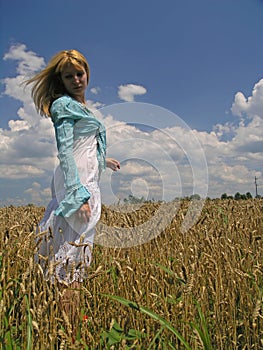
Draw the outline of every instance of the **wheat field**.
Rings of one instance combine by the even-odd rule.
[[[123,248],[113,248],[98,244],[94,245],[93,258],[88,277],[80,291],[81,305],[79,312],[79,323],[76,338],[72,338],[72,327],[69,316],[61,310],[58,303],[60,290],[56,284],[51,284],[45,280],[40,266],[34,262],[34,254],[37,249],[35,239],[36,227],[44,212],[44,208],[31,206],[0,208],[1,247],[0,266],[1,285],[0,294],[0,343],[3,349],[127,349],[207,349],[224,350],[263,349],[262,295],[263,291],[263,203],[262,199],[238,200],[207,200],[198,221],[185,233],[180,228],[188,209],[189,201],[185,199],[181,202],[176,214],[159,235],[140,245]],[[117,211],[105,206],[102,209],[101,224],[97,228],[97,236],[101,236],[100,227],[109,227],[111,233],[120,228],[134,227],[154,216],[159,204],[154,202],[142,204],[138,210]]]

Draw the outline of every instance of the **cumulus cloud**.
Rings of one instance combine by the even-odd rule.
[[[246,98],[242,92],[237,92],[231,109],[233,114],[238,116],[240,117],[244,115],[244,114],[250,117],[259,116],[263,119],[263,79],[262,79],[257,83],[255,85],[253,89],[252,94],[252,95]]]
[[[1,153],[0,176],[2,180],[17,181],[21,184],[20,192],[20,205],[24,200],[24,203],[32,202],[30,196],[30,192],[23,192],[23,188],[30,179],[38,179],[43,183],[47,183],[46,178],[51,176],[56,159],[56,152],[54,140],[54,133],[51,121],[38,115],[31,98],[30,89],[23,86],[22,83],[26,79],[41,69],[44,65],[44,59],[38,56],[33,52],[27,49],[25,45],[22,44],[12,45],[8,52],[4,56],[3,60],[11,60],[15,62],[17,74],[15,77],[7,77],[3,79],[4,90],[3,94],[14,99],[20,103],[17,113],[16,119],[9,118],[8,129],[0,129],[0,133],[1,137],[0,146]],[[17,198],[8,197],[7,202],[12,204],[12,201],[17,202]],[[40,192],[41,204],[47,199]],[[1,192],[5,191],[2,188]]]
[[[144,87],[140,85],[129,84],[125,85],[120,85],[118,88],[118,95],[121,100],[128,102],[133,102],[136,95],[142,95],[146,94],[147,91],[145,87]]]
[[[90,110],[95,112],[98,109],[103,107],[104,105],[104,104],[98,101],[93,101],[89,99],[90,100],[86,100],[86,103],[87,105]]]
[[[107,127],[108,156],[118,158],[121,163],[121,172],[113,173],[108,169],[102,175],[101,184],[103,199],[106,203],[114,202],[126,198],[131,194],[147,197],[147,199],[169,199],[195,193],[216,197],[227,191],[228,194],[254,192],[254,175],[260,180],[262,177],[263,147],[263,78],[255,85],[250,97],[246,97],[240,91],[236,95],[232,107],[232,113],[240,117],[239,122],[235,124],[230,120],[225,124],[217,124],[211,132],[192,130],[178,117],[174,117],[174,125],[161,107],[154,106],[156,113],[153,113],[153,105],[149,110],[145,109],[135,121],[134,112],[130,113],[130,120],[121,121],[116,108],[111,113],[103,104],[92,100],[87,101],[89,106]],[[13,60],[17,65],[17,76],[3,79],[5,95],[13,98],[20,102],[16,118],[9,118],[8,128],[0,130],[0,157],[1,197],[5,192],[6,203],[14,204],[31,203],[46,205],[50,196],[49,185],[54,167],[57,161],[53,126],[49,119],[41,117],[37,114],[28,90],[19,85],[27,76],[33,74],[43,67],[44,59],[27,49],[25,45],[17,45],[10,48],[4,59]],[[130,84],[119,86],[119,97],[124,101],[134,101],[134,96],[145,94],[146,90],[143,86]],[[11,184],[16,183],[17,194],[12,195],[4,191],[7,183]],[[162,119],[164,126],[166,118],[168,127],[160,127],[156,119]],[[138,121],[142,117],[145,124],[149,121],[152,125],[140,125]],[[94,94],[100,90],[94,89]],[[208,171],[208,179],[206,172],[206,166]],[[159,117],[154,119],[153,114]],[[126,105],[120,102],[120,106]]]
[[[51,193],[50,192],[50,188],[45,188],[43,189],[41,184],[37,182],[33,182],[30,187],[25,190],[24,193],[27,196],[31,199],[31,203],[41,205],[49,200],[50,198]]]
[[[26,45],[22,44],[17,44],[11,46],[8,52],[4,55],[3,59],[6,60],[13,60],[17,61],[17,66],[16,70],[19,75],[26,75],[34,73],[42,67],[43,67],[45,63],[43,58],[42,57],[38,57],[35,53],[27,49]]]
[[[100,87],[94,87],[90,89],[91,93],[96,94],[96,95],[101,91]]]

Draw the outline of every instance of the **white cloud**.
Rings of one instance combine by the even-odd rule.
[[[241,117],[238,125],[228,121],[225,125],[217,124],[211,132],[192,130],[180,124],[176,124],[166,128],[149,128],[150,132],[120,120],[114,113],[103,114],[103,103],[87,100],[89,106],[104,123],[107,129],[108,149],[108,156],[116,157],[122,164],[121,171],[116,174],[108,170],[103,174],[101,185],[105,201],[110,200],[117,202],[119,198],[124,198],[133,192],[137,196],[141,195],[157,199],[162,198],[171,199],[182,194],[189,195],[195,192],[206,193],[206,181],[204,174],[202,155],[204,151],[208,167],[209,177],[208,197],[217,197],[226,192],[229,194],[250,192],[254,195],[254,175],[263,183],[262,177],[263,151],[263,79],[256,84],[248,99],[240,92],[236,94],[232,107],[232,112]],[[4,58],[13,60],[18,64],[17,76],[4,78],[4,94],[21,102],[17,112],[17,118],[9,118],[9,129],[0,129],[0,174],[2,183],[19,181],[20,191],[16,197],[6,192],[6,202],[15,204],[35,202],[45,206],[50,196],[49,184],[56,159],[56,150],[53,126],[49,119],[41,117],[37,114],[28,90],[19,85],[25,78],[25,74],[32,74],[42,67],[44,60],[27,49],[25,45],[18,45],[11,48]],[[119,86],[119,97],[124,101],[134,101],[134,96],[147,93],[143,86],[129,84]],[[149,114],[146,119],[151,121],[150,127],[154,127],[155,119]],[[259,187],[259,193],[263,195],[263,187]],[[1,191],[1,198],[5,189],[3,184]],[[28,185],[29,179],[33,185]],[[195,178],[193,184],[193,171]]]
[[[26,165],[12,164],[7,166],[4,164],[5,165],[0,165],[0,178],[8,179],[12,180],[17,179],[22,179],[30,177],[37,177],[44,174],[44,170],[32,165]]]
[[[128,102],[133,102],[136,95],[142,95],[146,94],[147,91],[145,87],[144,87],[140,85],[129,84],[125,85],[120,85],[118,88],[118,95],[121,100]]]
[[[257,83],[256,83],[253,89],[252,94],[252,95],[247,98],[246,98],[242,92],[240,92],[236,93],[234,102],[231,109],[233,114],[238,116],[240,117],[244,115],[245,114],[249,116],[250,117],[259,116],[263,119],[263,79],[262,79]]]
[[[44,179],[52,173],[56,158],[56,152],[53,127],[50,119],[38,116],[30,94],[30,89],[25,87],[21,84],[28,76],[33,74],[43,67],[44,63],[44,59],[37,56],[34,52],[27,50],[25,45],[18,44],[11,47],[8,53],[5,54],[4,60],[13,60],[17,65],[17,75],[11,78],[9,77],[3,79],[4,91],[4,95],[11,97],[20,102],[20,106],[17,112],[17,119],[15,120],[10,118],[8,123],[9,129],[0,129],[1,138],[0,145],[1,155],[0,176],[3,180],[14,181],[18,180],[21,184],[21,191],[29,179]],[[21,192],[22,202],[27,202],[26,193]],[[42,196],[43,199],[42,204],[46,198]],[[13,200],[10,196],[9,201]]]
[[[13,121],[15,120],[10,120],[8,123],[8,125],[12,132],[15,132],[23,130],[27,130],[31,127],[30,126],[27,121],[23,120],[19,120]]]
[[[24,191],[25,195],[29,198],[29,203],[32,203],[36,205],[43,205],[46,201],[46,203],[50,200],[51,192],[50,188],[45,188],[43,189],[41,185],[37,182],[33,182],[30,188],[29,188]]]
[[[94,87],[90,89],[91,93],[96,94],[96,95],[101,91],[100,87]]]
[[[86,103],[89,109],[94,112],[95,111],[98,109],[103,107],[105,105],[101,103],[101,102],[89,100],[86,100]]]
[[[10,59],[18,62],[16,72],[22,75],[26,75],[34,73],[38,70],[43,67],[45,63],[43,58],[36,55],[37,54],[31,51],[28,51],[26,45],[22,44],[15,44],[17,45],[12,45],[9,50],[8,53],[5,54],[3,59],[6,60]]]

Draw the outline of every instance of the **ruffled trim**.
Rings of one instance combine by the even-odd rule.
[[[77,211],[83,204],[89,200],[90,196],[90,193],[83,185],[72,192],[67,193],[65,197],[60,203],[58,207],[55,211],[55,215],[58,216],[69,217]]]

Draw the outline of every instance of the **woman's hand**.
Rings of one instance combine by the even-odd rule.
[[[110,158],[106,158],[106,166],[111,169],[111,170],[116,171],[119,169],[120,169],[120,165],[119,161],[115,160],[117,159]]]
[[[86,203],[85,203],[80,207],[78,211],[78,215],[79,219],[83,222],[88,223],[91,216],[91,210],[89,205],[87,201]]]

